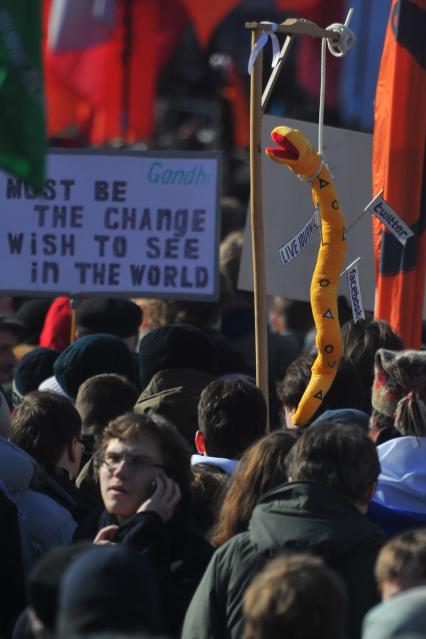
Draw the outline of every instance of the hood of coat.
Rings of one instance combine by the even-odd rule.
[[[332,488],[314,482],[300,481],[287,484],[268,492],[263,496],[254,510],[249,526],[249,534],[252,541],[262,553],[274,555],[281,551],[308,552],[322,556],[327,563],[333,564],[354,553],[362,552],[363,547],[370,549],[377,541],[377,548],[383,544],[383,533],[363,515],[357,509],[345,495]]]

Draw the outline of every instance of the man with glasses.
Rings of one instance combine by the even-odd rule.
[[[152,559],[161,582],[162,598],[165,603],[166,635],[178,636],[185,611],[212,554],[211,545],[191,529],[191,481],[190,450],[184,438],[173,425],[154,413],[144,414],[128,413],[111,421],[104,431],[97,457],[100,486],[104,509],[102,513],[94,512],[78,528],[75,539],[90,539],[100,544],[113,543],[137,549]]]

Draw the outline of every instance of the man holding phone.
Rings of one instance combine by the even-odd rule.
[[[104,431],[97,457],[100,485],[104,508],[100,517],[82,524],[75,538],[81,539],[89,537],[99,544],[111,543],[119,544],[139,550],[150,557],[154,564],[161,580],[168,624],[166,631],[171,636],[178,636],[186,609],[212,554],[212,548],[205,540],[191,530],[190,505],[191,501],[190,488],[190,451],[185,440],[173,425],[153,413],[145,414],[128,413],[110,422]]]

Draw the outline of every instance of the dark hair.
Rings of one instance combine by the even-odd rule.
[[[346,598],[345,589],[341,578],[317,557],[296,554],[279,557],[269,562],[255,578],[244,595],[244,611],[245,625],[243,635],[243,639],[323,639],[343,639],[346,607]]]
[[[198,406],[198,426],[204,437],[206,449],[208,455],[238,459],[245,449],[265,433],[267,412],[266,403],[261,390],[251,383],[243,379],[220,379],[212,382],[202,390]]]
[[[23,397],[22,402],[16,407],[12,417],[10,440],[31,455],[42,465],[53,465],[57,463],[70,441],[81,434],[81,417],[69,399],[51,391],[34,391]]]
[[[404,346],[401,337],[394,332],[389,324],[383,320],[358,320],[356,323],[352,320],[345,322],[341,329],[343,350],[346,357],[353,361],[359,372],[362,383],[364,387],[364,410],[369,413],[371,412],[371,390],[374,379],[374,360],[377,350],[381,348],[398,351],[403,350]]]
[[[336,375],[331,387],[325,396],[319,408],[309,421],[313,423],[323,411],[345,408],[352,408],[361,410],[363,405],[363,387],[358,373],[355,366],[349,359],[342,357],[339,362]],[[301,355],[290,364],[284,378],[277,386],[277,393],[283,407],[297,408],[311,377],[311,368],[316,356],[314,353],[309,355]]]
[[[320,483],[333,488],[343,493],[355,503],[365,498],[369,489],[377,479],[380,472],[380,465],[376,449],[372,441],[359,427],[346,424],[342,425],[329,422],[324,422],[313,428],[307,429],[298,440],[290,452],[286,461],[288,476],[291,481],[311,481]]]
[[[249,448],[242,456],[237,468],[231,479],[223,500],[216,527],[212,539],[213,546],[219,546],[236,534],[246,530],[254,508],[261,495],[275,487],[287,481],[287,472],[285,462],[288,453],[296,441],[294,437],[283,430],[273,432],[263,437]]]
[[[393,538],[384,545],[378,556],[375,569],[376,578],[379,585],[386,581],[396,581],[400,579],[416,581],[419,580],[426,580],[426,528],[418,528],[420,529],[407,530]]]
[[[110,440],[115,439],[122,441],[130,440],[135,441],[142,435],[149,437],[157,444],[164,458],[165,473],[179,485],[182,495],[182,501],[187,507],[190,501],[191,467],[190,463],[191,453],[187,442],[174,426],[166,420],[153,412],[147,414],[126,413],[110,422],[103,433],[98,455],[98,464]]]
[[[100,436],[109,422],[119,416],[132,410],[138,396],[136,386],[129,382],[125,377],[112,373],[96,375],[86,380],[79,388],[76,400],[76,407],[82,419],[83,432],[91,432],[96,438]]]
[[[206,538],[217,520],[218,513],[223,499],[224,492],[230,478],[229,474],[213,464],[198,463],[192,466],[191,473],[191,483],[192,505],[191,511],[193,522],[193,528]]]

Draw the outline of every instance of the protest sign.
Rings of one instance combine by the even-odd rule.
[[[42,198],[36,198],[21,181],[4,173],[0,173],[0,252],[1,256],[0,291],[4,293],[39,293],[98,294],[161,297],[173,299],[215,299],[218,293],[217,249],[219,237],[218,220],[220,169],[218,153],[117,153],[71,152],[51,152],[48,159],[47,172]]]
[[[309,301],[310,284],[322,235],[318,232],[313,233],[310,241],[304,245],[298,257],[284,266],[280,249],[298,235],[311,218],[314,211],[309,183],[298,181],[288,169],[264,156],[262,162],[263,184],[263,205],[267,286],[267,293],[295,300]],[[324,130],[324,141],[323,152],[335,181],[336,189],[345,217],[347,229],[358,218],[371,198],[371,153],[372,139],[370,135],[326,126]],[[345,265],[351,263],[358,255],[362,257],[359,266],[359,277],[362,288],[364,307],[370,311],[374,306],[374,266],[371,221],[371,214],[366,212],[348,232]],[[315,147],[317,142],[318,126],[314,124],[265,115],[262,124],[262,149],[271,145],[270,132],[277,126],[284,125],[301,130]],[[245,290],[252,290],[251,240],[249,227],[247,225],[239,278],[239,287]],[[345,282],[340,281],[340,292],[348,297]]]

